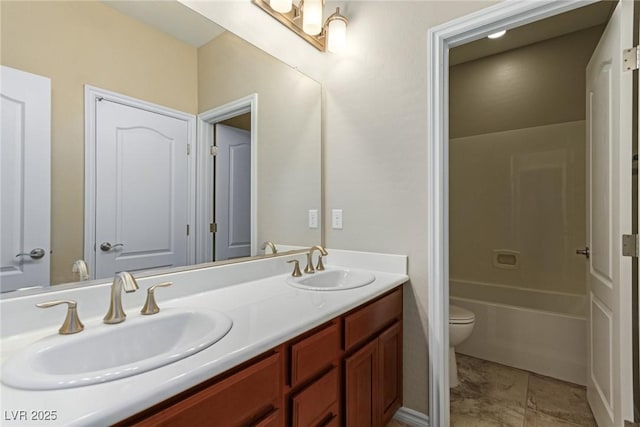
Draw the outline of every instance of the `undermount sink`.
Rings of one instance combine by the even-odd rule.
[[[232,327],[232,320],[220,312],[196,309],[182,309],[168,308],[152,316],[133,317],[118,325],[100,325],[77,334],[50,336],[34,343],[9,358],[2,366],[2,381],[7,385],[24,389],[41,390],[70,388],[111,381],[138,374],[161,367],[192,355],[212,345],[224,337]]]
[[[332,268],[323,271],[297,278],[293,277],[289,277],[287,281],[290,285],[298,288],[317,291],[332,291],[350,289],[367,285],[375,281],[375,275],[371,273],[362,271],[357,271],[340,268]]]

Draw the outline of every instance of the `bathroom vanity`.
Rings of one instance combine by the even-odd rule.
[[[101,321],[108,304],[110,284],[0,300],[3,321],[2,354],[3,369],[2,400],[3,425],[33,425],[33,419],[17,419],[18,411],[55,411],[57,420],[48,425],[236,425],[281,426],[385,425],[402,404],[402,284],[406,282],[406,257],[333,250],[328,250],[327,271],[316,273],[318,278],[331,277],[326,273],[340,271],[357,278],[374,275],[373,282],[350,289],[317,291],[291,285],[291,265],[285,261],[294,258],[304,262],[305,253],[188,271],[139,279],[140,291],[123,295],[122,301],[128,318],[119,325],[105,325]],[[63,309],[39,310],[33,305],[52,299],[75,299],[85,328],[77,337],[90,331],[117,330],[127,336],[127,324],[135,325],[190,310],[197,312],[211,310],[227,315],[233,324],[227,334],[212,345],[177,361],[112,381],[102,381],[79,387],[67,381],[58,388],[28,389],[5,385],[6,361],[43,339],[62,343],[75,337],[56,334],[64,316]],[[159,290],[156,296],[161,312],[151,316],[140,315],[147,287],[166,281],[174,282],[173,286]],[[26,322],[4,326],[4,321],[12,316],[23,316]],[[164,333],[160,328],[149,328],[149,335]],[[91,377],[92,373],[83,373],[80,362],[78,377]]]
[[[118,424],[122,426],[193,425],[204,425],[213,418],[222,426],[244,425],[269,426],[287,425],[298,426],[340,426],[343,413],[348,426],[384,426],[400,406],[402,397],[402,288],[398,288],[382,296],[266,352],[258,357],[211,380],[203,383]],[[341,397],[344,390],[344,408]]]

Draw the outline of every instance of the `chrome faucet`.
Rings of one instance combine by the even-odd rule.
[[[124,272],[117,273],[112,283],[111,287],[110,306],[108,311],[103,320],[104,323],[109,324],[116,324],[124,321],[126,317],[126,314],[123,309],[121,298],[123,287],[126,293],[133,292],[138,289],[138,285],[136,281],[130,273],[123,271]]]
[[[316,246],[311,247],[309,251],[307,253],[307,264],[304,270],[305,273],[315,273],[315,270],[313,266],[312,259],[313,254],[315,250],[319,251],[321,257],[324,256],[328,255],[328,253],[324,247],[318,245],[314,245]],[[321,261],[318,266],[322,265]],[[321,269],[324,269],[323,265]]]
[[[276,247],[274,243],[270,241],[266,241],[262,244],[261,249],[264,250],[266,255],[266,248],[268,247],[271,249],[272,253],[272,254],[276,254],[278,252]]]

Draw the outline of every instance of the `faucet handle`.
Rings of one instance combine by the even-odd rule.
[[[299,262],[297,259],[293,259],[286,262],[289,263],[294,263],[294,269],[291,275],[293,277],[300,277],[303,275],[302,274],[299,267]]]
[[[158,313],[160,310],[156,302],[154,292],[156,288],[161,287],[166,287],[171,286],[174,282],[164,282],[152,286],[147,289],[147,298],[145,304],[141,310],[141,314],[146,315],[150,315]]]
[[[318,260],[317,264],[315,268],[316,271],[324,271],[325,269],[325,267],[323,263],[323,255],[321,254],[319,254]]]
[[[82,331],[84,328],[84,326],[80,320],[77,313],[77,302],[72,300],[55,300],[42,303],[36,304],[37,307],[42,308],[47,308],[62,304],[67,304],[68,306],[66,317],[62,325],[59,330],[59,333],[64,335],[69,334],[73,334]]]

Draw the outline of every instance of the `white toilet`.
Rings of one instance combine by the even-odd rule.
[[[464,308],[450,304],[449,309],[449,339],[450,343],[449,354],[450,382],[450,387],[455,387],[459,385],[455,349],[459,345],[471,335],[475,321],[475,316],[473,312]]]

